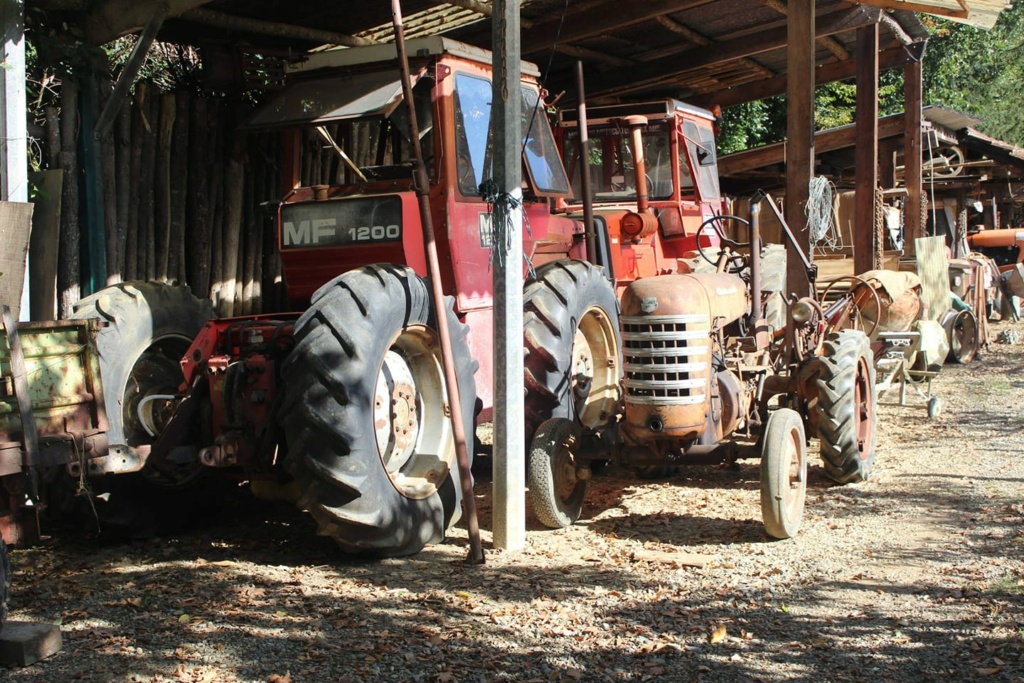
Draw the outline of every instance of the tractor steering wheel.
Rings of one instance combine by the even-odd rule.
[[[701,239],[706,226],[710,226],[719,238],[723,248],[722,253],[727,253],[727,264],[735,263],[735,265],[727,265],[726,270],[731,273],[739,273],[747,267],[747,260],[745,256],[737,252],[727,250],[750,246],[750,243],[740,243],[725,236],[720,223],[726,220],[735,220],[749,227],[749,221],[741,217],[733,215],[721,214],[710,217],[702,222],[697,232],[697,243],[698,251],[703,259],[713,266],[718,266],[719,260],[711,258],[704,250]]]
[[[848,275],[833,279],[819,297],[821,307],[830,313],[828,322],[830,327],[841,325],[846,318],[855,329],[861,329],[870,339],[878,328],[882,312],[881,301],[877,291],[863,278],[855,275]],[[862,285],[871,293],[875,305],[876,319],[872,321],[864,316],[857,305],[855,294]],[[829,303],[829,295],[837,284],[846,281],[852,282],[849,289],[834,301]]]

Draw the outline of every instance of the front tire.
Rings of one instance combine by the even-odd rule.
[[[621,369],[618,305],[615,291],[600,269],[587,262],[562,259],[541,266],[524,291],[524,336],[526,351],[524,359],[526,393],[525,406],[527,438],[531,439],[541,423],[552,418],[572,419],[586,429],[597,429],[606,425],[614,418],[618,401]]]
[[[409,268],[377,264],[343,274],[314,293],[312,304],[295,326],[296,346],[284,365],[285,399],[281,416],[289,450],[285,463],[302,492],[299,504],[315,518],[321,534],[332,537],[345,551],[379,556],[401,556],[416,553],[428,543],[440,542],[461,513],[461,493],[436,320],[429,286]],[[475,397],[474,363],[468,350],[466,326],[460,323],[449,303],[447,315],[460,391],[465,434],[472,435]]]
[[[588,479],[577,477],[577,463],[575,455],[580,448],[581,428],[577,423],[563,418],[556,418],[546,421],[541,425],[532,441],[528,461],[528,481],[532,508],[539,521],[550,529],[565,528],[576,522],[580,518],[588,487]]]
[[[821,453],[827,476],[838,484],[865,482],[872,472],[876,448],[877,398],[874,367],[868,337],[858,330],[842,330],[828,336],[825,341],[823,354],[820,359],[821,369],[817,382],[818,391],[817,414]]]
[[[805,502],[807,479],[807,462],[805,433],[802,419],[796,411],[783,408],[771,413],[767,423],[762,444],[761,475],[761,502],[763,522],[767,533],[776,539],[787,539],[796,535],[801,525]]]

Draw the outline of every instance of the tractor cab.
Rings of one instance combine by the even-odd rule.
[[[279,244],[290,300],[300,306],[316,289],[341,273],[372,262],[410,265],[419,275],[427,274],[414,182],[410,125],[393,44],[332,50],[312,54],[290,68],[286,87],[250,118],[247,129],[284,128],[283,198],[279,208]],[[492,98],[491,53],[441,37],[408,40],[420,142],[430,182],[430,206],[437,233],[444,291],[457,297],[458,312],[490,308],[492,231],[487,189],[493,163],[489,134]],[[524,251],[535,265],[566,255],[580,242],[581,227],[549,211],[549,199],[567,196],[570,187],[547,119],[534,65],[523,62],[522,92],[523,150],[523,208],[531,229],[525,237]]]
[[[596,220],[604,224],[611,244],[609,250],[616,280],[622,285],[639,278],[663,273],[686,272],[686,266],[679,261],[694,254],[701,226],[712,216],[722,213],[723,201],[719,187],[713,113],[670,99],[655,102],[588,107],[588,127],[591,194]],[[570,195],[559,209],[574,214],[581,210],[583,199],[580,163],[580,138],[578,112],[574,109],[559,112],[558,131],[570,184]],[[703,246],[715,246],[718,237],[707,227],[701,237]]]

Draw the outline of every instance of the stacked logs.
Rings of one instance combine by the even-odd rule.
[[[236,133],[236,126],[248,110],[223,99],[198,95],[189,91],[162,93],[149,83],[137,83],[131,102],[126,102],[109,133],[97,141],[101,156],[104,224],[108,285],[128,279],[187,284],[197,296],[211,298],[220,316],[243,315],[288,309],[277,252],[273,212],[262,210],[260,204],[280,199],[280,143],[273,133]],[[58,285],[60,317],[67,317],[82,291],[84,274],[79,251],[82,240],[83,221],[82,160],[77,152],[79,136],[93,133],[81,129],[78,114],[79,87],[69,81],[62,86],[62,110],[47,112],[47,151],[50,167],[64,169]]]

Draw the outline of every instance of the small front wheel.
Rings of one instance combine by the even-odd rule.
[[[785,539],[795,536],[801,524],[805,501],[808,470],[805,433],[802,418],[794,410],[783,408],[772,413],[768,420],[763,440],[761,467],[761,501],[763,521],[767,533],[774,538]]]
[[[566,528],[580,518],[588,486],[588,478],[579,476],[577,457],[582,431],[576,422],[563,418],[552,418],[542,423],[532,441],[528,462],[528,481],[532,508],[539,521],[549,528]]]

